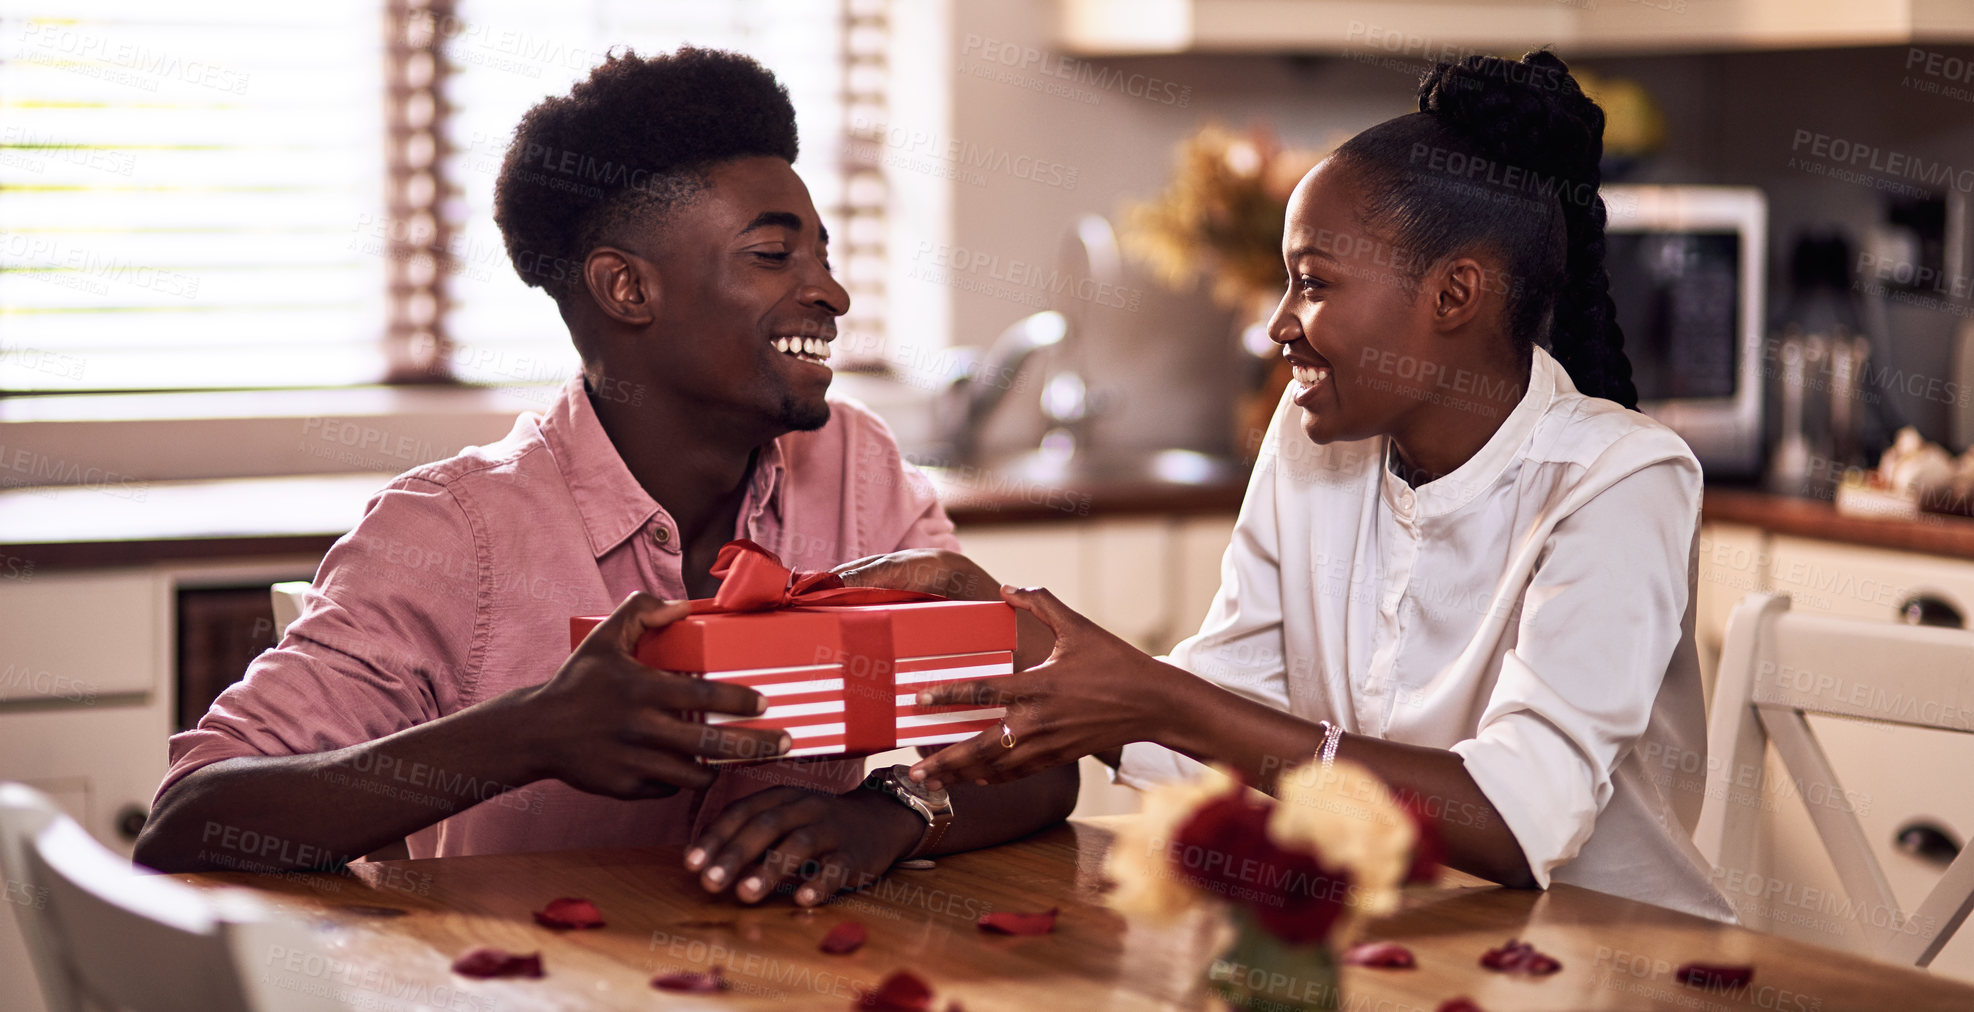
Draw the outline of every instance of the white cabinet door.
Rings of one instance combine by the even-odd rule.
[[[5,656],[0,656],[0,702],[26,702],[86,706],[106,697],[151,693],[162,679],[156,668],[156,652],[166,617],[157,577],[145,570],[112,570],[80,573],[38,573],[29,578],[0,582],[0,643],[6,644]]]
[[[1040,586],[1049,588],[1058,598],[1075,610],[1086,611],[1093,601],[1084,581],[1080,555],[1081,532],[1094,525],[1095,520],[1077,523],[1066,522],[962,527],[958,532],[964,553],[999,581],[1018,586]]]
[[[1771,584],[1776,592],[1790,594],[1795,608],[1855,618],[1897,620],[1906,601],[1925,594],[1941,598],[1966,617],[1974,617],[1974,562],[1891,550],[1865,548],[1778,535],[1770,540]]]
[[[1085,526],[1086,534],[1079,544],[1082,579],[1089,606],[1084,613],[1099,625],[1142,649],[1157,650],[1171,623],[1169,544],[1170,521],[1162,517],[1105,520]]]
[[[1230,543],[1235,521],[1231,515],[1186,518],[1178,523],[1174,529],[1173,559],[1174,573],[1170,595],[1172,599],[1172,622],[1164,642],[1159,645],[1160,652],[1166,652],[1179,641],[1198,631],[1220,586],[1222,559]]]
[[[1729,524],[1703,524],[1700,532],[1697,563],[1695,633],[1702,675],[1704,698],[1709,701],[1709,713],[1725,626],[1732,611],[1747,594],[1766,589],[1768,570],[1765,533],[1758,528]]]

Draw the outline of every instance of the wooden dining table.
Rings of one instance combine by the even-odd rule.
[[[1202,982],[1226,936],[1223,915],[1205,906],[1168,921],[1118,913],[1106,905],[1103,858],[1124,815],[1075,820],[1014,844],[941,858],[928,870],[901,870],[815,910],[797,909],[783,894],[753,906],[705,894],[682,865],[680,848],[660,847],[359,862],[346,874],[184,873],[173,878],[207,888],[244,887],[310,926],[313,952],[270,952],[247,968],[273,987],[331,993],[355,1007],[371,1009],[848,1009],[890,974],[906,970],[932,986],[934,1010],[1030,1012],[1215,1008]],[[1779,1012],[1974,1010],[1974,987],[1927,973],[1567,885],[1540,892],[1506,889],[1448,870],[1435,885],[1408,887],[1399,912],[1363,924],[1362,938],[1400,942],[1416,957],[1414,969],[1342,968],[1342,1008],[1370,1012],[1435,1012],[1446,1000],[1463,996],[1489,1012],[1610,1009],[1771,1010]],[[472,979],[452,972],[454,958],[481,945],[541,957],[541,978]],[[1493,972],[1478,965],[1481,954],[1515,937],[1560,960],[1561,971],[1538,977]],[[602,912],[603,927],[573,931],[539,926],[532,915],[560,896],[587,898]],[[982,931],[976,922],[989,912],[1036,912],[1059,909],[1052,933],[1014,937]],[[1688,986],[1677,979],[1680,965],[1692,962],[1752,965],[1752,980],[1738,988]],[[725,989],[705,995],[658,990],[654,977],[719,969]],[[855,952],[834,956],[818,948],[826,933],[845,920],[861,923],[869,940]]]

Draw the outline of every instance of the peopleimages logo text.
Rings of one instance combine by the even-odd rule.
[[[1798,154],[1806,152],[1811,156],[1854,169],[1863,169],[1882,175],[1937,186],[1949,186],[1964,193],[1974,193],[1974,169],[1957,169],[1943,160],[1929,161],[1922,157],[1798,128],[1794,132],[1791,151]]]

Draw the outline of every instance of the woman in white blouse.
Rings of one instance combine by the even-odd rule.
[[[1055,633],[1049,660],[1000,682],[1011,704],[1006,727],[921,760],[913,775],[932,783],[1008,781],[1092,753],[1106,758],[1123,782],[1141,786],[1221,763],[1261,786],[1320,751],[1367,765],[1436,820],[1450,864],[1505,884],[1541,887],[1560,880],[1721,919],[1733,918],[1689,836],[1705,790],[1703,696],[1692,638],[1693,563],[1702,471],[1679,437],[1638,413],[1602,266],[1604,210],[1597,193],[1603,115],[1549,52],[1512,62],[1478,56],[1433,70],[1420,87],[1420,110],[1360,133],[1303,179],[1290,200],[1283,243],[1289,286],[1268,327],[1296,375],[1267,433],[1222,570],[1222,585],[1201,630],[1162,659],[1149,657],[1070,611],[1045,590],[1003,590],[1004,597]],[[978,567],[955,555],[846,566],[851,582],[992,586]],[[920,702],[964,702],[976,690],[962,683],[922,697]]]

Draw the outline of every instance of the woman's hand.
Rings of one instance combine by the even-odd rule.
[[[794,900],[803,907],[820,904],[844,888],[860,888],[882,876],[923,838],[926,824],[919,815],[881,792],[859,789],[837,795],[783,786],[745,796],[727,807],[685,854],[685,867],[700,872],[701,887],[714,894],[729,888],[745,903],[756,903],[784,885],[798,881]]]
[[[850,586],[877,587],[931,593],[958,600],[1002,601],[1002,585],[977,564],[960,553],[941,549],[913,549],[859,559],[832,569]],[[1017,620],[1018,641],[1014,661],[1015,671],[1025,671],[1049,657],[1056,640],[1048,625],[1029,611],[1022,611]]]
[[[912,777],[934,787],[966,783],[998,783],[1021,778],[1135,741],[1156,740],[1162,722],[1172,719],[1171,691],[1194,677],[1189,673],[1158,661],[1067,608],[1048,590],[1001,588],[1007,603],[1037,618],[1054,632],[1054,647],[1046,662],[1014,675],[943,683],[919,693],[920,705],[1005,705],[1008,711],[1003,725],[972,738],[949,746],[912,766]]]

